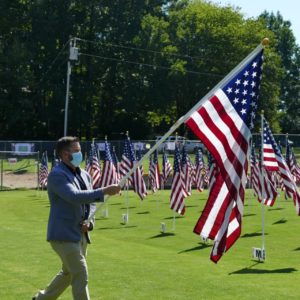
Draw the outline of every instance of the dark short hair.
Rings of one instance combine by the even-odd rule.
[[[61,156],[61,152],[64,150],[69,150],[74,142],[78,142],[80,141],[78,137],[68,136],[66,136],[59,139],[58,140],[56,146],[56,153],[60,158]]]

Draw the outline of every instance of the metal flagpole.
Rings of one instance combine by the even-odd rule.
[[[217,90],[221,88],[224,84],[232,79],[238,71],[248,64],[248,62],[258,54],[258,52],[262,50],[269,42],[268,38],[264,38],[260,44],[243,60],[226,76],[212,89],[203,97],[183,116],[178,119],[173,125],[147,153],[142,157],[138,163],[134,165],[134,166],[121,180],[119,184],[122,188],[128,178],[132,175],[135,170],[143,164],[144,160],[148,159],[151,154],[176,130],[179,126],[189,119],[192,113],[198,108],[203,105],[205,101],[213,96]]]
[[[1,178],[1,182],[0,187],[2,191],[3,189],[3,156],[1,159],[1,169],[0,174]]]
[[[265,175],[264,172],[264,166],[263,151],[264,135],[263,124],[264,116],[264,112],[262,109],[261,116],[261,158],[260,175],[261,193],[261,197],[262,217],[262,254],[265,253],[265,217],[264,202],[266,195],[265,191],[264,180],[263,179]]]

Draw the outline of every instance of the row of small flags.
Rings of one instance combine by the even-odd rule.
[[[183,216],[185,212],[185,198],[191,195],[193,186],[201,192],[207,187],[210,192],[216,181],[217,175],[220,171],[215,163],[211,153],[208,154],[208,165],[206,165],[201,149],[196,150],[194,165],[184,147],[180,143],[176,143],[174,155],[174,163],[173,168],[165,151],[162,156],[162,173],[160,169],[157,150],[150,157],[148,178],[151,190],[155,193],[160,189],[162,189],[173,172],[170,201],[170,208]],[[299,183],[300,175],[300,168],[295,157],[293,150],[289,143],[286,144],[286,153],[285,160],[281,152],[280,148],[276,143],[269,127],[265,120],[264,130],[263,155],[259,152],[260,157],[258,161],[254,145],[252,148],[250,161],[251,165],[251,172],[248,179],[260,203],[263,199],[265,205],[273,206],[278,194],[277,189],[279,188],[284,192],[286,197],[293,197],[295,204],[299,203],[299,194],[295,183]],[[124,143],[124,148],[121,162],[119,163],[115,150],[111,149],[110,145],[106,140],[103,167],[101,168],[99,156],[96,146],[92,143],[85,169],[91,176],[93,180],[93,188],[101,187],[120,182],[121,178],[136,164],[138,159],[133,146],[128,136]],[[147,193],[146,185],[144,181],[144,171],[140,166],[128,180],[127,186],[131,185],[141,199],[145,199]],[[47,187],[48,167],[48,161],[47,154],[45,151],[42,156],[39,173],[39,183],[41,187]],[[196,233],[201,234],[203,226],[201,216],[194,229]],[[57,164],[57,160],[52,160],[52,167]],[[262,169],[262,159],[264,167]]]
[[[124,148],[121,163],[119,163],[115,150],[111,149],[110,145],[106,140],[104,159],[102,169],[100,162],[99,153],[95,144],[92,144],[86,163],[85,170],[92,176],[93,188],[103,187],[112,184],[118,184],[123,176],[127,174],[139,160],[139,152],[135,153],[132,142],[128,136],[124,143]],[[195,156],[195,164],[193,164],[183,145],[181,154],[179,149],[180,143],[176,144],[174,164],[174,177],[178,177],[176,173],[180,172],[187,195],[191,195],[191,189],[193,184],[199,191],[203,191],[205,184],[208,184],[208,179],[206,175],[207,169],[203,157],[202,151],[198,149]],[[168,158],[167,153],[163,152],[162,163],[162,174],[160,171],[158,160],[158,152],[156,151],[150,156],[149,163],[149,167],[148,180],[152,191],[155,192],[164,187],[168,179],[172,175],[173,168]],[[147,194],[146,185],[144,181],[144,171],[142,166],[128,179],[128,185],[132,185],[135,192],[143,199]],[[39,182],[41,187],[46,187],[47,183],[48,169],[48,162],[47,153],[44,152],[41,160],[39,176]],[[52,162],[52,168],[58,161],[54,159]],[[176,189],[175,184],[172,189]],[[179,170],[177,166],[181,166]]]
[[[172,183],[171,208],[181,206],[182,199],[176,195],[181,194],[185,197],[191,195],[191,188],[193,184],[200,192],[203,191],[205,186],[209,187],[213,184],[215,171],[213,161],[211,154],[207,155],[210,168],[206,167],[201,149],[196,149],[195,162],[193,165],[183,145],[181,154],[180,155],[179,144],[175,146],[174,165],[174,174]],[[93,180],[93,188],[106,186],[115,183],[119,183],[120,179],[130,170],[137,161],[132,144],[129,138],[124,142],[124,148],[121,165],[118,161],[114,148],[111,150],[108,142],[105,142],[105,157],[102,171],[100,165],[98,152],[95,145],[92,144],[89,156],[86,162],[86,170],[91,176]],[[279,192],[276,191],[278,187],[284,191],[286,190],[281,177],[276,162],[271,164],[272,160],[265,156],[266,163],[263,178],[263,183],[260,179],[261,165],[261,157],[258,162],[254,146],[251,150],[251,171],[250,182],[255,194],[260,202],[264,197],[265,204],[272,207]],[[149,172],[148,176],[151,190],[154,192],[162,188],[171,174],[173,169],[166,153],[163,153],[162,172],[161,174],[158,159],[158,154],[156,150],[150,157],[149,164]],[[286,143],[286,163],[292,175],[293,179],[296,183],[300,183],[300,169],[290,143]],[[47,186],[48,166],[47,152],[44,152],[41,160],[39,176],[39,182],[41,187]],[[139,172],[136,176],[135,180],[139,183],[134,185],[135,189],[138,193],[142,199],[147,193],[144,187],[145,185],[142,180],[143,168],[141,167]],[[262,183],[264,184],[265,195],[262,197]],[[52,168],[58,161],[54,159],[52,162]],[[182,209],[173,209],[179,213],[182,213]],[[265,147],[265,153],[271,152]],[[128,183],[134,183],[131,178]],[[287,191],[287,196],[291,195]],[[268,145],[264,142],[264,146]],[[181,192],[179,190],[181,185]]]
[[[174,158],[173,177],[170,202],[171,208],[181,214],[185,211],[185,198],[191,194],[191,187],[194,182],[200,191],[204,185],[200,180],[207,181],[209,192],[208,200],[194,229],[195,233],[200,235],[204,239],[209,239],[213,241],[213,247],[210,257],[213,262],[217,262],[231,247],[239,237],[241,233],[242,220],[249,158],[252,135],[258,102],[262,71],[264,45],[260,45],[252,52],[216,86],[205,96],[185,115],[180,118],[170,129],[171,134],[184,122],[202,142],[210,154],[210,167],[205,173],[195,167],[202,164],[201,159],[196,154],[196,162],[194,166],[184,151],[180,154],[178,145],[176,145]],[[295,180],[299,182],[300,176],[299,167],[289,147],[285,160],[274,138],[266,120],[262,117],[262,125],[263,141],[261,165],[256,161],[255,152],[252,152],[251,167],[252,172],[250,178],[255,192],[260,200],[267,205],[273,204],[277,195],[276,188],[279,184],[284,190],[286,197],[293,198],[298,215],[300,215],[300,196]],[[122,177],[134,170],[127,183],[133,186],[134,191],[143,199],[147,194],[146,186],[143,177],[143,171],[141,167],[133,168],[139,159],[135,154],[130,138],[126,139],[121,163],[117,164],[112,155],[106,154],[102,174],[107,165],[106,174],[112,174],[104,180],[101,176],[100,166],[98,171],[89,166],[92,177],[100,186],[110,180],[117,182]],[[149,177],[152,191],[156,191],[170,172],[170,165],[163,165],[163,180],[159,180],[160,173],[157,161],[157,152],[150,159]],[[89,163],[94,162],[95,150],[91,150]],[[164,155],[162,160],[167,161]]]
[[[175,146],[174,165],[174,171],[172,183],[172,190],[171,203],[172,208],[176,206],[172,202],[177,203],[180,207],[180,198],[175,195],[179,193],[186,197],[190,195],[192,186],[196,187],[201,193],[207,185],[209,187],[213,184],[215,172],[212,155],[208,155],[208,167],[206,166],[201,149],[196,149],[195,163],[193,164],[183,145],[181,154],[179,149],[180,143]],[[102,187],[115,183],[119,183],[120,179],[130,170],[137,161],[132,144],[129,138],[124,142],[124,148],[121,165],[113,148],[112,150],[108,142],[105,143],[105,158],[103,164],[103,170],[101,170],[99,155],[95,145],[92,144],[89,156],[86,161],[86,170],[91,176],[93,180],[93,188]],[[264,199],[266,205],[271,206],[275,203],[276,196],[278,196],[277,187],[286,192],[286,198],[292,195],[284,184],[285,182],[280,175],[277,160],[273,160],[267,153],[272,153],[272,147],[268,146],[264,142],[265,163],[265,167],[263,171],[261,167],[261,147],[259,150],[260,157],[258,162],[256,155],[255,147],[252,147],[250,160],[251,164],[250,184],[259,200]],[[154,193],[165,185],[172,172],[173,168],[166,153],[163,153],[162,164],[162,174],[158,161],[158,154],[156,150],[150,157],[148,178],[151,189]],[[300,183],[300,169],[291,145],[287,141],[285,160],[293,179],[296,183]],[[144,174],[142,166],[134,179],[129,179],[129,184],[133,185],[140,196],[143,199],[147,193],[142,178]],[[39,183],[41,187],[46,187],[48,174],[48,162],[47,153],[44,151],[41,161],[39,175]],[[262,197],[262,184],[264,184],[265,195]],[[52,168],[58,161],[54,159],[52,162]],[[260,172],[264,171],[262,183]],[[179,213],[182,213],[180,209],[173,209]],[[182,191],[178,191],[180,184]],[[278,149],[281,151],[279,146],[277,144]],[[132,184],[136,181],[138,184]]]
[[[135,153],[132,142],[128,136],[124,143],[124,147],[121,161],[119,164],[114,148],[111,152],[110,146],[108,142],[105,143],[105,156],[103,164],[103,170],[101,170],[100,161],[96,146],[92,144],[89,157],[87,160],[86,168],[93,180],[93,186],[94,188],[106,186],[110,184],[119,183],[120,179],[128,173],[138,161],[140,159],[139,152]],[[195,165],[192,163],[183,146],[182,149],[182,154],[179,153],[179,144],[176,145],[175,153],[174,170],[176,169],[176,163],[179,161],[181,175],[183,179],[184,185],[188,195],[190,195],[192,185],[195,185],[201,192],[204,188],[204,184],[208,182],[204,179],[206,172],[206,168],[201,150],[197,149]],[[161,174],[158,159],[158,154],[156,150],[150,157],[149,164],[148,180],[151,189],[154,193],[165,185],[172,172],[173,168],[165,152],[163,153],[162,172]],[[142,200],[146,197],[147,193],[146,185],[144,179],[144,171],[142,166],[138,168],[128,180],[127,186],[131,185],[133,189],[139,196]],[[175,171],[173,177],[176,176]]]
[[[258,197],[258,200],[264,199],[264,204],[268,206],[273,206],[278,194],[278,188],[284,192],[285,198],[293,198],[296,204],[299,198],[296,184],[300,184],[300,168],[298,164],[293,150],[287,139],[286,146],[286,155],[284,159],[281,148],[276,142],[273,136],[266,120],[264,118],[264,127],[263,156],[259,150],[259,162],[257,159],[254,146],[251,151],[251,176],[250,178],[252,187],[256,196]],[[261,162],[263,159],[263,168]],[[264,189],[264,196],[262,194]]]

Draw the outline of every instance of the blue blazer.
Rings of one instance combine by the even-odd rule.
[[[82,204],[90,204],[90,215],[96,208],[95,202],[104,202],[104,196],[100,188],[93,190],[92,187],[91,177],[85,170],[80,169],[81,173],[80,174],[85,183],[87,190],[81,190],[80,185],[76,177],[63,162],[53,168],[48,177],[48,185],[47,187],[50,204],[50,211],[48,223],[47,237],[47,241],[62,241],[79,242],[82,236],[80,223],[82,222],[84,213],[82,208]],[[88,242],[89,238],[87,234]]]

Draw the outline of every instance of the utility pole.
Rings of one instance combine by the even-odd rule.
[[[68,120],[68,113],[69,99],[70,79],[72,69],[72,65],[71,63],[78,60],[78,48],[76,48],[76,38],[71,38],[69,44],[69,57],[67,65],[67,81],[66,90],[65,107],[64,126],[64,136],[68,135],[67,134]]]

